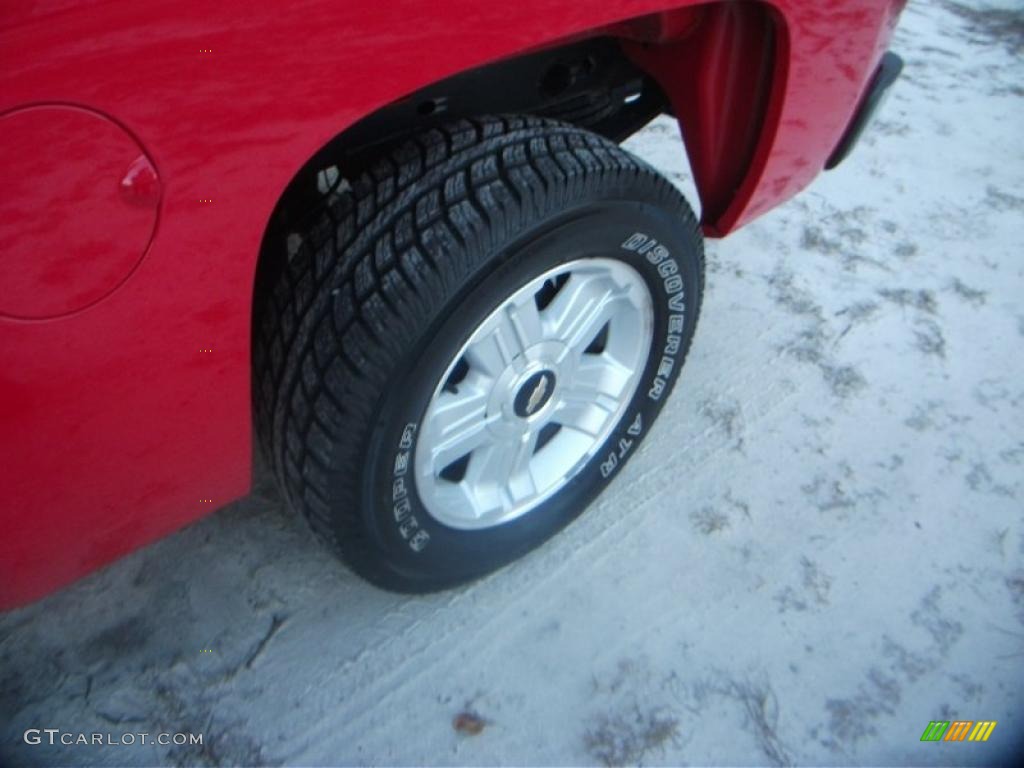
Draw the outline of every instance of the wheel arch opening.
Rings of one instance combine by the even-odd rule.
[[[298,244],[294,234],[302,231],[310,215],[320,207],[325,195],[336,194],[368,168],[374,160],[412,135],[451,120],[489,114],[519,114],[556,119],[592,130],[620,143],[667,109],[668,99],[657,81],[632,61],[612,29],[597,29],[591,33],[454,75],[392,102],[352,124],[321,147],[298,170],[280,196],[264,230],[253,284],[251,324],[254,334],[270,288]]]
[[[321,204],[324,195],[336,194],[348,180],[356,178],[376,157],[417,132],[452,119],[488,114],[524,114],[558,119],[592,130],[620,142],[662,113],[673,115],[678,121],[699,197],[704,231],[711,236],[726,234],[736,223],[757,182],[771,145],[785,81],[785,20],[776,7],[762,0],[728,0],[682,7],[619,22],[434,82],[365,116],[329,140],[301,166],[282,193],[265,227],[255,272],[251,306],[251,325],[254,335],[271,286],[297,246],[294,233],[302,231],[304,219]]]

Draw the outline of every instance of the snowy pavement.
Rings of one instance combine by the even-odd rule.
[[[265,480],[253,495],[29,608],[0,616],[0,764],[395,764],[519,765],[668,764],[989,764],[1024,749],[1024,55],[1024,5],[918,0],[906,12],[894,46],[908,63],[880,123],[846,164],[785,206],[724,241],[709,243],[708,291],[697,339],[676,391],[642,449],[583,518],[541,550],[486,580],[458,591],[415,599],[376,591],[339,566],[285,511]],[[57,728],[76,733],[202,732],[203,747],[26,745],[26,728]],[[675,125],[660,118],[628,145],[689,189]],[[919,742],[930,720],[997,720],[985,744]],[[480,733],[457,732],[452,721],[462,711],[483,719]]]

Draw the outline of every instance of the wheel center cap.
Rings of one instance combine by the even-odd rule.
[[[541,410],[550,398],[554,389],[555,379],[554,373],[549,370],[541,370],[529,377],[522,385],[516,395],[513,405],[515,414],[521,418],[528,418]]]

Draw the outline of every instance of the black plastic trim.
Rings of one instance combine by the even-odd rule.
[[[895,53],[887,52],[882,59],[870,86],[843,137],[825,165],[826,170],[833,170],[850,155],[883,102],[891,87],[901,74],[904,64],[903,59]]]

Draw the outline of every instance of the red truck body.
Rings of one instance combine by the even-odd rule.
[[[0,609],[28,602],[247,493],[251,480],[250,334],[254,277],[270,216],[296,173],[328,142],[368,115],[446,77],[529,51],[602,34],[618,41],[632,61],[659,83],[679,120],[701,199],[704,230],[722,236],[799,192],[821,171],[844,135],[882,57],[904,0],[784,0],[700,4],[683,0],[519,0],[515,3],[319,0],[288,3],[176,0],[37,0],[4,4],[0,37]]]

